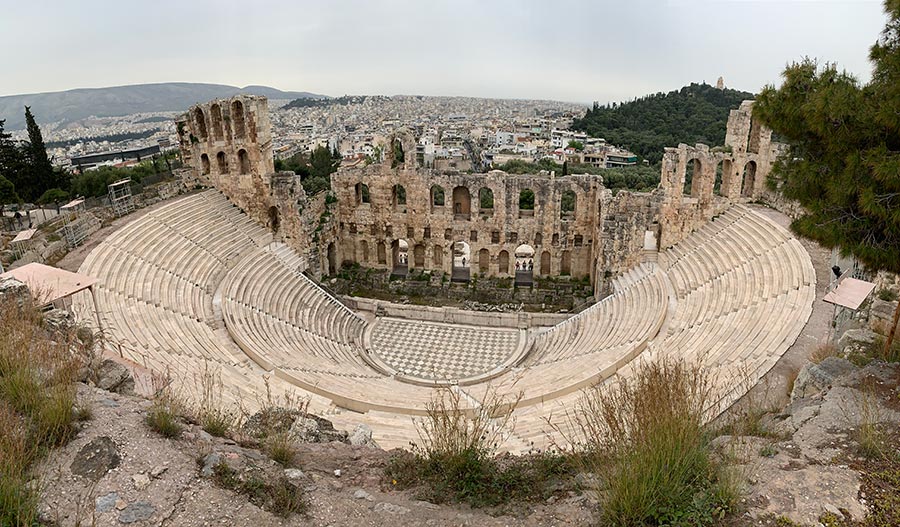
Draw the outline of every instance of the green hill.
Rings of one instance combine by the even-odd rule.
[[[754,98],[754,94],[726,88],[721,90],[707,84],[693,83],[678,90],[641,97],[629,102],[611,104],[604,106],[594,105],[583,118],[574,120],[573,128],[604,139],[609,143],[627,148],[654,164],[660,162],[664,147],[685,143],[689,144],[704,143],[713,146],[723,144],[729,111],[738,107],[742,101]]]

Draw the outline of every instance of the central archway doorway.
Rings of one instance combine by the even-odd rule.
[[[535,251],[533,247],[527,244],[520,244],[515,251],[515,284],[518,286],[531,287],[533,283],[534,261]]]
[[[468,243],[462,241],[458,241],[453,244],[453,257],[451,281],[456,282],[468,282],[470,279],[471,253]]]
[[[392,244],[392,275],[404,277],[408,275],[409,263],[409,245],[407,241],[403,239],[397,239]]]

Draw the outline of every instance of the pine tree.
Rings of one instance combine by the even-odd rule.
[[[26,165],[24,157],[21,151],[12,139],[12,135],[4,131],[5,120],[0,120],[0,176],[4,177],[12,183],[17,189],[21,181]]]
[[[41,131],[34,118],[29,106],[25,106],[25,112],[26,124],[29,140],[26,150],[30,173],[29,178],[28,192],[25,198],[33,201],[47,190],[56,187],[55,181],[57,177],[47,154]]]
[[[861,86],[858,80],[831,63],[821,64],[811,58],[788,66],[783,74],[784,81],[781,87],[768,86],[759,94],[753,114],[789,143],[789,152],[774,165],[769,185],[805,206],[806,213],[792,223],[792,230],[829,248],[839,248],[843,254],[853,255],[869,269],[900,273],[900,0],[886,0],[885,5],[889,20],[879,42],[871,48],[870,57],[874,66],[873,78],[869,84]],[[884,349],[888,354],[900,317],[899,304]]]
[[[8,179],[0,175],[0,212],[1,214],[6,204],[10,204],[19,203],[21,200],[16,192],[14,184]]]

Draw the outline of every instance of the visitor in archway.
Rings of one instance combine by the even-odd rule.
[[[466,258],[464,257],[462,257],[461,263],[462,261],[462,266],[465,267],[466,265]]]

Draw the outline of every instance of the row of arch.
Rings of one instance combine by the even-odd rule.
[[[245,149],[239,149],[237,152],[239,174],[250,174],[250,162],[248,154]],[[219,175],[224,175],[229,173],[229,165],[227,157],[224,151],[219,151],[216,155],[216,168]],[[205,153],[200,155],[201,163],[201,168],[202,174],[207,175],[211,173],[211,164],[209,156]]]
[[[500,275],[513,275],[519,273],[546,275],[552,274],[551,263],[551,253],[547,250],[541,251],[539,259],[535,250],[529,244],[520,244],[512,254],[504,249],[496,253],[496,264],[492,264],[492,252],[486,248],[480,249],[476,255],[471,255],[468,243],[461,241],[456,241],[446,246],[438,244],[433,245],[431,263],[434,267],[444,268],[445,250],[449,248],[451,252],[450,268],[453,272],[461,268],[467,271],[474,270],[485,275],[495,271]],[[357,245],[351,240],[346,241],[343,250],[343,262],[389,266],[395,271],[426,268],[426,246],[422,243],[417,243],[411,247],[405,239],[396,239],[390,243],[390,262],[388,258],[388,244],[384,241],[375,242],[374,255],[367,240],[360,240]],[[559,275],[569,275],[572,271],[572,251],[564,250],[560,252]],[[337,254],[334,241],[327,247],[328,273],[333,276],[337,271]]]
[[[236,139],[244,139],[246,132],[244,106],[241,100],[233,100],[230,106],[230,112],[227,119],[223,115],[222,109],[219,103],[214,103],[209,106],[212,134],[212,139],[216,141],[224,141],[226,137],[226,130],[230,132],[229,137]],[[194,123],[193,129],[197,133],[199,141],[205,141],[210,137],[206,117],[201,107],[195,107],[192,112],[192,116]]]
[[[699,158],[695,157],[688,160],[686,164],[683,191],[683,195],[696,198],[700,196],[701,190],[701,185],[697,184],[698,179],[696,176],[703,173],[704,165]],[[733,163],[731,159],[725,159],[716,164],[716,171],[713,186],[713,194],[727,196],[730,191],[723,191],[723,185],[728,185],[733,175]],[[737,194],[742,197],[753,197],[756,182],[757,162],[750,159],[744,166],[740,178],[741,184]]]
[[[457,219],[470,219],[473,208],[469,188],[465,186],[455,186],[452,191],[451,198],[452,210]],[[529,188],[520,190],[518,205],[519,217],[533,217],[536,204],[535,193]],[[573,190],[569,189],[563,192],[560,199],[560,216],[565,219],[573,218],[575,214],[577,205],[577,195]],[[489,187],[481,187],[478,192],[478,213],[483,216],[492,216],[494,208],[494,193]],[[392,188],[391,195],[391,207],[396,212],[406,212],[406,188],[399,184],[395,184]],[[444,188],[436,184],[430,188],[430,203],[432,212],[437,212],[446,206],[446,192]],[[360,182],[355,185],[356,205],[371,204],[371,197],[368,185]]]

